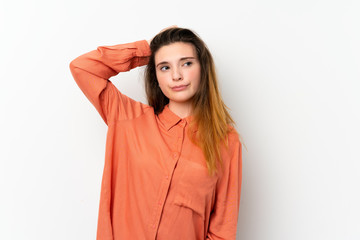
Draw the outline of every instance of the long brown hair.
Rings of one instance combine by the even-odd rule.
[[[165,105],[169,103],[169,99],[165,96],[158,85],[155,66],[155,55],[159,49],[163,46],[178,42],[191,43],[195,48],[201,67],[201,77],[199,87],[192,100],[192,118],[194,120],[190,126],[190,130],[196,125],[198,129],[195,136],[190,134],[192,142],[201,148],[204,154],[209,174],[212,175],[218,170],[217,161],[222,168],[223,164],[221,157],[220,146],[223,142],[227,147],[227,138],[228,134],[232,129],[228,126],[233,126],[234,122],[229,113],[221,97],[218,86],[214,63],[212,56],[206,45],[195,32],[185,28],[179,28],[175,27],[166,30],[156,35],[150,43],[151,55],[145,71],[145,87],[148,104],[153,107],[156,114],[161,113]]]

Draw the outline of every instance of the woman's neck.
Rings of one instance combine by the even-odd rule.
[[[179,102],[170,101],[169,104],[169,109],[174,113],[181,118],[185,118],[191,115],[192,110],[192,106],[191,102],[177,103]]]

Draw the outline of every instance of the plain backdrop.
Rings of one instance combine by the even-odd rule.
[[[126,0],[118,1],[64,0],[60,1],[0,1],[0,65],[1,69],[0,120],[0,240],[80,240],[95,239],[101,180],[105,155],[106,125],[75,83],[69,69],[70,60],[101,45],[111,45],[151,38],[162,29],[172,24],[193,29],[205,40],[214,57],[224,100],[230,109],[247,149],[243,148],[243,180],[237,238],[243,240],[353,240],[360,239],[360,71],[360,2],[356,0],[287,0],[193,1]],[[123,93],[137,100],[145,102],[143,83],[143,67],[129,71],[110,79]]]

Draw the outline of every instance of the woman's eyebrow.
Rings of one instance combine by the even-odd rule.
[[[194,57],[184,57],[180,58],[180,61],[191,59],[197,59]],[[165,61],[158,63],[156,66],[156,67],[162,64],[168,64],[168,62],[166,61]]]

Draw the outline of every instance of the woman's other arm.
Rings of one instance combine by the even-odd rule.
[[[225,169],[222,177],[217,186],[217,192],[215,205],[210,217],[209,227],[206,239],[209,240],[235,240],[236,238],[237,225],[241,192],[242,170],[242,147],[240,142],[237,138],[230,147],[231,151],[230,156],[230,160]]]

